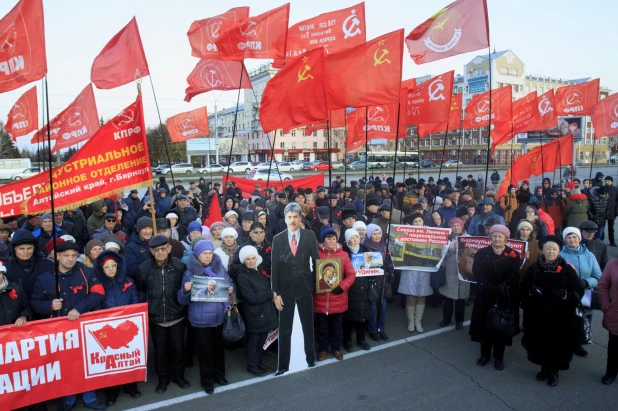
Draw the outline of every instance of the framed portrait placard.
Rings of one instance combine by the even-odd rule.
[[[229,294],[228,289],[230,285],[227,279],[220,277],[214,277],[194,275],[190,278],[193,284],[191,291],[191,301],[208,302],[229,302]]]
[[[342,280],[342,262],[341,258],[332,258],[328,259],[318,259],[316,265],[316,293],[325,293],[330,292],[340,284]]]

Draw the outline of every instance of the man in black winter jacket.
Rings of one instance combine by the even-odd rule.
[[[171,251],[171,246],[167,237],[163,235],[156,235],[150,240],[149,247],[152,257],[144,262],[139,267],[136,282],[141,295],[145,295],[146,302],[148,303],[150,330],[155,351],[155,366],[159,379],[159,383],[155,389],[158,394],[165,393],[171,380],[182,389],[190,388],[189,382],[184,379],[185,363],[184,353],[185,317],[186,313],[185,307],[178,302],[178,292],[181,287],[182,278],[186,268],[185,264],[170,255]]]
[[[188,225],[192,222],[197,220],[199,216],[197,211],[194,207],[188,206],[188,200],[187,196],[183,194],[176,195],[176,201],[177,207],[171,210],[170,211],[178,215],[179,219],[177,229],[180,238],[184,238],[187,234]]]
[[[614,227],[615,219],[618,214],[618,187],[613,186],[613,177],[609,176],[605,176],[605,185],[607,189],[608,193],[607,195],[608,199],[608,206],[607,219],[608,229],[609,245],[615,247],[616,245],[615,240]]]

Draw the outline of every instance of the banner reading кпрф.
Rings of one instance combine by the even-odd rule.
[[[438,271],[450,244],[449,237],[451,230],[446,228],[440,228],[400,225],[391,224],[390,235],[389,248],[395,269],[408,270],[413,270],[433,272]]]

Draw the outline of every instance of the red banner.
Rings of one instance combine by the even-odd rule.
[[[347,127],[348,131],[346,141],[346,151],[353,151],[365,145],[367,140],[376,139],[388,139],[392,140],[396,138],[397,122],[397,104],[387,104],[389,105],[373,106],[365,108],[360,108],[347,115]]]
[[[219,59],[219,55],[216,42],[221,32],[222,25],[226,23],[248,18],[249,14],[249,7],[235,7],[219,15],[205,19],[193,22],[187,34],[192,50],[192,56],[207,59]]]
[[[94,97],[92,84],[88,84],[71,104],[64,110],[53,118],[50,124],[50,140],[57,140],[56,145],[52,148],[52,152],[57,150],[56,146],[61,145],[57,148],[64,148],[85,140],[89,139],[100,127],[96,105]],[[47,124],[31,137],[31,144],[36,144],[42,142],[47,141]]]
[[[148,317],[147,304],[143,303],[81,314],[78,320],[71,321],[64,317],[28,322],[17,329],[12,325],[0,327],[0,396],[4,409],[15,409],[52,399],[117,385],[146,380],[148,340]]]
[[[547,130],[558,126],[558,122],[555,101],[554,90],[552,89],[542,95],[537,97],[537,106],[539,114],[538,121],[534,125],[533,130]]]
[[[9,13],[0,20],[0,93],[13,90],[31,82],[41,79],[47,72],[47,66],[44,27],[44,17],[42,0],[21,0]]]
[[[589,115],[591,107],[599,101],[599,91],[600,79],[595,79],[581,84],[559,87],[555,92],[555,101],[558,116],[580,116]]]
[[[618,94],[615,93],[603,99],[591,108],[590,114],[594,128],[594,137],[599,138],[618,134]]]
[[[407,124],[412,125],[417,125],[423,123],[439,123],[448,122],[453,88],[454,71],[451,71],[430,79],[415,88],[408,89],[407,102]]]
[[[208,116],[206,107],[202,107],[188,112],[180,113],[167,119],[167,128],[172,142],[181,142],[189,140],[196,137],[209,136],[209,131]]]
[[[16,142],[17,138],[27,134],[38,129],[38,104],[37,100],[36,85],[23,94],[17,101],[11,109],[5,126],[6,131],[11,135],[12,140]]]
[[[453,96],[451,102],[448,123],[434,123],[418,124],[418,134],[419,138],[422,138],[429,134],[444,132],[448,130],[455,130],[460,129],[461,125],[462,103],[462,98],[463,94],[460,93]]]
[[[2,186],[2,191],[0,195],[0,218],[11,216],[16,216],[21,214],[20,205],[23,201],[27,200],[40,190],[40,188],[49,183],[49,171],[42,171],[40,173],[25,179],[16,181]]]
[[[324,175],[322,173],[308,177],[284,180],[282,184],[278,177],[271,176],[270,180],[268,182],[268,186],[277,190],[283,191],[286,186],[291,185],[295,187],[312,188],[314,192],[317,190],[318,186],[324,186]],[[236,177],[229,175],[229,181],[235,182],[237,186],[241,189],[243,198],[250,198],[254,197],[250,193],[255,190],[254,186],[259,183],[264,186],[267,180],[251,180],[244,178]],[[222,186],[225,188],[227,180],[225,174],[223,177]]]
[[[511,84],[491,91],[491,99],[490,96],[490,91],[477,95],[469,102],[466,108],[466,115],[464,119],[464,128],[467,129],[486,127],[490,124],[490,118],[492,124],[499,123],[506,123],[512,121],[512,89]]]
[[[522,98],[517,100],[513,104],[513,129],[515,134],[535,130],[535,126],[539,121],[539,113],[537,101],[537,92],[533,91]]]
[[[58,211],[90,203],[98,199],[107,197],[131,187],[149,186],[153,183],[146,137],[141,93],[134,103],[127,107],[119,114],[108,122],[66,163],[53,169],[54,207]],[[50,185],[48,181],[38,193],[20,205],[23,214],[32,214],[45,212],[51,209],[50,198]]]
[[[336,110],[329,111],[329,121],[331,122],[330,127],[333,128],[345,127],[346,123],[346,109],[338,109]],[[308,124],[305,126],[306,128],[305,132],[307,136],[311,135],[314,131],[327,129],[328,127],[327,122],[323,122]]]
[[[364,2],[351,7],[322,14],[295,24],[288,29],[286,47],[285,64],[290,62],[304,53],[318,47],[323,47],[326,55],[365,43],[366,39],[365,16]],[[283,68],[284,60],[275,60],[272,68]]]
[[[185,91],[185,101],[190,102],[192,98],[199,94],[214,90],[252,89],[251,82],[248,74],[242,62],[234,61],[222,61],[214,59],[203,59],[199,61],[194,69],[187,78],[188,86]]]
[[[285,47],[289,18],[290,3],[284,5],[256,16],[243,19],[233,22],[222,24],[221,31],[216,43],[220,60],[234,60],[241,61],[246,58],[266,59],[264,58],[281,59],[285,57]]]

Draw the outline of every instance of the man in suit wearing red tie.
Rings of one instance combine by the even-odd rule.
[[[289,370],[291,342],[295,306],[297,306],[303,330],[306,359],[309,367],[315,366],[314,330],[313,321],[313,293],[315,285],[315,273],[318,256],[317,240],[313,231],[300,228],[301,216],[301,207],[296,203],[290,203],[284,208],[284,213],[287,229],[273,237],[272,250],[271,285],[276,295],[274,302],[280,312],[279,321],[279,346],[278,369],[276,375],[282,375]]]

